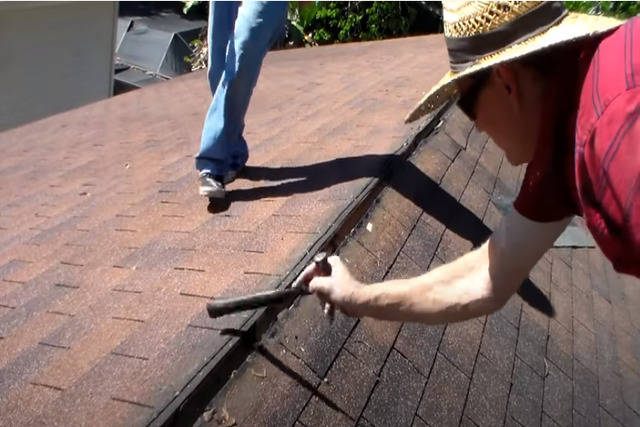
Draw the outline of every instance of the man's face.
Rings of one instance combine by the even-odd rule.
[[[501,65],[494,68],[460,80],[457,85],[461,95],[458,104],[461,109],[475,124],[478,129],[488,134],[497,145],[504,151],[508,161],[515,166],[531,161],[536,148],[539,131],[539,120],[541,112],[541,100],[534,89],[531,75],[523,70],[510,65]]]

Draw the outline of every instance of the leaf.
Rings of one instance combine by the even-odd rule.
[[[230,416],[228,411],[226,407],[226,405],[224,405],[221,410],[220,417],[216,420],[218,424],[222,425],[226,427],[232,427],[236,425],[236,423],[235,419]]]
[[[211,408],[213,409],[204,412],[203,415],[203,420],[208,423],[212,420],[214,415],[216,411],[216,408]]]
[[[252,374],[257,377],[260,378],[265,378],[266,376],[266,369],[263,368],[263,372],[259,372],[253,369],[251,369]]]
[[[183,9],[183,14],[188,14],[189,10],[193,7],[201,3],[199,2],[201,1],[183,1],[182,3],[184,4]]]
[[[299,17],[302,27],[305,28],[309,27],[315,17],[317,10],[316,6],[310,4],[300,8],[299,13]]]

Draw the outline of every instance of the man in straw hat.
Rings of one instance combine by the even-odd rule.
[[[323,302],[353,316],[430,323],[454,322],[492,313],[503,306],[566,227],[573,215],[582,215],[598,245],[617,271],[640,277],[640,124],[637,119],[640,114],[640,20],[636,17],[624,23],[613,19],[567,12],[561,2],[529,2],[443,1],[445,39],[452,68],[405,119],[413,121],[431,112],[453,97],[458,97],[458,107],[504,151],[509,162],[515,165],[528,163],[525,179],[512,209],[486,243],[452,262],[413,278],[383,282],[364,286],[353,278],[338,257],[329,258],[334,271],[330,277],[317,277],[312,265],[304,273],[312,292]]]

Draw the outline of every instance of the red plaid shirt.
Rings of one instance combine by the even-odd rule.
[[[579,72],[569,64],[559,64],[557,76],[552,81],[543,123],[549,124],[534,156],[528,166],[522,188],[514,205],[517,211],[531,220],[542,222],[556,221],[571,215],[583,216],[588,227],[598,245],[617,271],[640,277],[640,144],[640,27],[640,18],[632,18],[620,27],[603,37],[582,42],[578,60]],[[562,126],[550,125],[561,122]]]

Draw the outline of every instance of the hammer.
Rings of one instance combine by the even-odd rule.
[[[299,279],[291,287],[283,290],[276,290],[261,292],[249,295],[238,297],[219,299],[207,303],[207,309],[208,313],[211,318],[217,318],[232,313],[250,310],[262,307],[276,305],[283,303],[283,302],[301,295],[308,295],[309,291],[308,286]],[[331,266],[328,262],[326,253],[321,252],[314,256],[314,262],[321,276],[331,276]],[[327,306],[324,313],[329,315],[332,321],[334,311]]]

